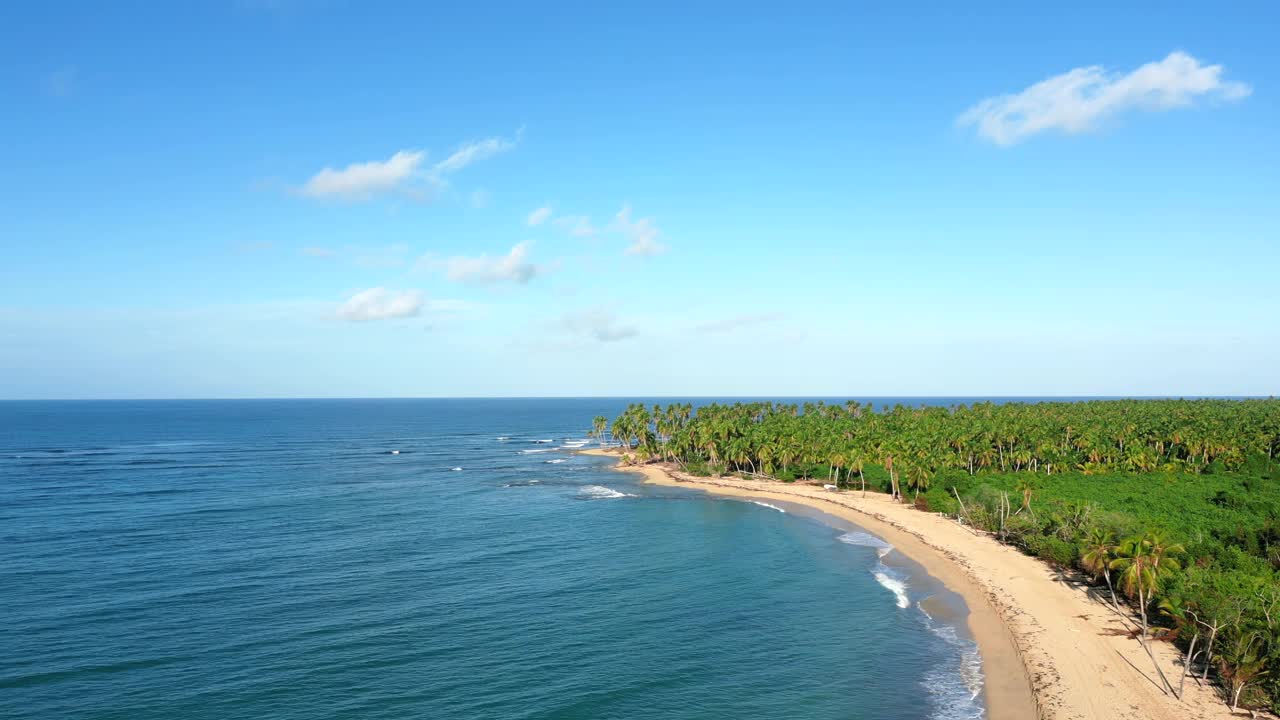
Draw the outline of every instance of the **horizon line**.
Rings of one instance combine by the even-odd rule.
[[[950,395],[928,394],[876,395],[856,394],[802,395],[770,394],[734,395],[635,395],[534,395],[484,396],[480,395],[436,396],[266,396],[175,397],[32,397],[0,398],[0,403],[21,402],[216,402],[239,401],[355,401],[378,400],[647,400],[778,400],[828,400],[839,398],[858,400],[972,399],[1014,400],[1019,399],[1055,400],[1178,399],[1276,399],[1275,394],[1074,394],[1048,395],[1022,394],[960,394]]]

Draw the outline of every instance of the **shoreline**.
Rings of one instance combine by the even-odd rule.
[[[787,493],[733,487],[710,482],[681,479],[659,465],[619,465],[616,470],[641,474],[646,484],[699,489],[710,494],[732,497],[766,499],[799,504],[853,523],[882,538],[912,562],[922,567],[928,575],[962,598],[969,612],[963,621],[978,647],[983,669],[983,692],[989,720],[1026,720],[1039,716],[1030,682],[1013,640],[999,616],[986,600],[985,594],[962,570],[940,557],[919,538],[891,524],[851,509],[834,504],[823,504],[814,499]],[[598,449],[581,451],[589,455],[618,458],[616,453]]]
[[[618,459],[615,470],[641,474],[646,484],[698,489],[711,494],[797,503],[855,524],[879,536],[964,600],[969,610],[967,625],[981,655],[988,720],[1071,719],[1178,720],[1234,717],[1212,687],[1189,679],[1183,701],[1164,694],[1155,680],[1153,667],[1138,642],[1127,636],[1132,620],[1115,612],[1092,596],[1089,587],[1062,575],[1044,563],[939,514],[924,512],[894,501],[882,493],[830,492],[814,485],[724,477],[692,477],[662,463],[623,466],[617,450],[584,447],[580,454]],[[1151,643],[1165,674],[1175,678],[1181,673],[1177,650],[1167,643]]]

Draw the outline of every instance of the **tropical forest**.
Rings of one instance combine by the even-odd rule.
[[[694,475],[736,474],[786,483],[819,482],[846,492],[884,492],[923,511],[940,512],[1092,583],[1101,601],[1127,608],[1135,619],[1135,636],[1150,655],[1152,642],[1174,642],[1182,653],[1181,676],[1159,678],[1167,693],[1180,697],[1188,681],[1214,682],[1231,708],[1280,708],[1280,399],[1153,399],[1070,402],[986,402],[948,407],[829,402],[633,405],[612,421],[597,416],[593,430],[602,440],[609,434],[633,462],[666,461]]]

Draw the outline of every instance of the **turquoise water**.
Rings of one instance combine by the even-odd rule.
[[[0,402],[0,717],[11,718],[822,718],[980,718],[982,698],[973,645],[936,608],[958,623],[964,609],[919,570],[853,527],[823,522],[811,512],[639,485],[631,475],[609,471],[609,461],[562,450],[565,439],[582,438],[594,415],[614,415],[625,403],[612,400],[373,400],[362,401]]]

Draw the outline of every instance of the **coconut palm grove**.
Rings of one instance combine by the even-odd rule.
[[[1228,705],[1280,709],[1280,433],[1280,400],[1273,399],[1099,400],[1083,402],[991,403],[938,407],[812,402],[798,404],[774,403],[632,405],[616,419],[594,418],[593,431],[603,441],[608,433],[623,448],[625,462],[669,462],[694,475],[741,474],[785,483],[810,482],[833,485],[840,492],[884,492],[923,511],[942,512],[1094,584],[1109,603],[1127,604],[1140,620],[1135,635],[1150,655],[1152,642],[1174,641],[1183,654],[1182,677],[1159,676],[1167,691],[1180,697],[1189,676],[1219,683]]]

